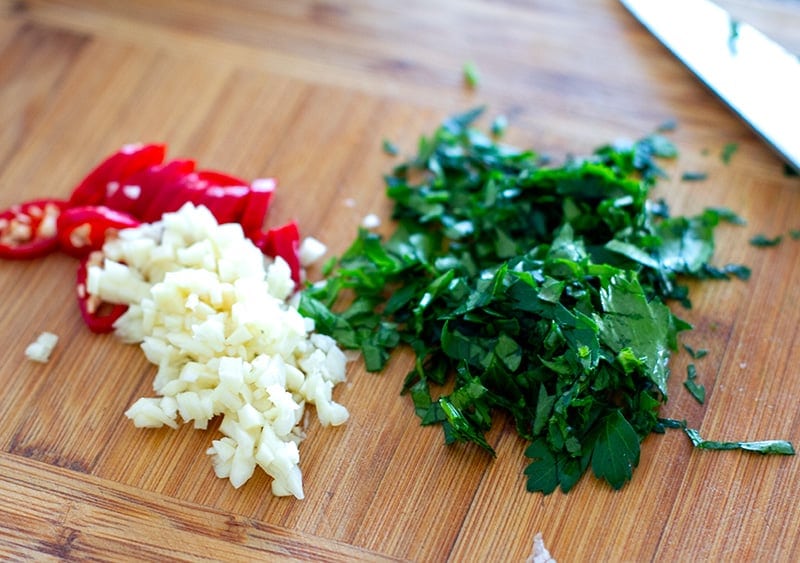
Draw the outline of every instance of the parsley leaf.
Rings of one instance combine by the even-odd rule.
[[[616,355],[624,349],[634,350],[637,358],[641,358],[647,369],[648,376],[663,395],[667,394],[668,365],[670,350],[675,348],[674,338],[675,328],[671,311],[660,301],[648,302],[639,281],[631,271],[609,278],[608,287],[600,289],[600,297],[604,313],[602,318],[600,335],[603,340]]]
[[[615,489],[620,489],[632,476],[633,469],[638,465],[640,454],[639,436],[623,415],[618,411],[612,411],[601,420],[598,426],[591,458],[592,470],[597,478],[604,478]]]
[[[689,428],[683,425],[683,429],[695,448],[701,449],[720,450],[724,450],[739,449],[763,454],[784,455],[794,455],[795,451],[791,443],[784,440],[744,441],[723,442],[707,440],[702,438],[696,429]]]
[[[524,471],[528,478],[526,483],[526,487],[529,492],[541,492],[545,494],[549,494],[553,492],[560,483],[558,465],[556,458],[550,449],[545,439],[540,438],[527,447],[525,451],[525,456],[533,460]]]

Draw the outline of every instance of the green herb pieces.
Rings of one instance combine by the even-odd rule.
[[[782,241],[783,236],[779,235],[774,237],[769,237],[762,234],[758,234],[750,238],[749,243],[754,246],[761,247],[771,247],[779,245]]]
[[[749,272],[743,266],[712,267],[715,230],[721,222],[735,222],[739,218],[729,210],[709,209],[694,217],[672,217],[666,204],[647,197],[662,173],[657,160],[678,155],[673,143],[657,133],[632,143],[602,146],[593,154],[553,166],[535,152],[504,145],[473,127],[483,110],[478,108],[449,118],[429,136],[421,137],[416,156],[396,166],[385,178],[387,195],[394,203],[395,232],[387,238],[362,229],[325,280],[308,287],[301,295],[300,312],[317,321],[317,329],[335,337],[343,346],[361,349],[368,371],[380,371],[398,345],[408,346],[417,357],[401,389],[410,396],[421,424],[442,426],[445,443],[472,442],[493,455],[495,450],[485,437],[497,410],[508,412],[520,436],[528,441],[527,489],[535,492],[569,491],[587,470],[619,489],[629,480],[639,460],[641,439],[664,428],[657,412],[666,399],[670,354],[677,350],[678,333],[691,327],[671,312],[664,302],[673,299],[689,304],[685,278],[720,279]]]

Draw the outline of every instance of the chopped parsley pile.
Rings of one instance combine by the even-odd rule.
[[[670,426],[683,428],[696,446],[715,447],[681,422],[659,418],[659,407],[666,401],[670,357],[677,349],[678,333],[691,328],[665,305],[671,299],[690,307],[687,287],[680,282],[687,277],[720,279],[750,275],[745,266],[711,266],[715,229],[721,221],[738,222],[739,218],[727,209],[709,209],[694,217],[671,217],[666,203],[647,198],[662,173],[656,158],[676,156],[675,146],[658,133],[626,146],[607,145],[586,158],[571,158],[563,165],[552,165],[533,152],[509,147],[474,127],[481,108],[447,119],[431,136],[420,139],[417,156],[397,166],[386,178],[387,195],[393,200],[396,230],[388,239],[362,228],[350,248],[326,267],[325,278],[303,292],[300,310],[343,346],[361,350],[368,371],[381,371],[395,347],[407,345],[416,353],[416,363],[403,384],[423,425],[441,425],[446,443],[473,442],[495,455],[485,436],[496,410],[508,411],[520,436],[528,441],[527,489],[535,492],[569,491],[588,469],[616,489],[626,484],[639,461],[641,440]],[[738,447],[764,453],[795,453],[788,442],[769,442],[769,447],[737,442]]]

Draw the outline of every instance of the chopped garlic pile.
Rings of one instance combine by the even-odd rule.
[[[88,267],[87,290],[104,301],[131,305],[115,325],[115,334],[128,343],[139,343],[148,360],[158,366],[153,385],[158,397],[138,399],[125,414],[139,427],[178,426],[178,417],[203,430],[214,416],[223,415],[219,428],[224,437],[213,441],[209,451],[216,474],[238,487],[247,481],[258,465],[273,478],[272,489],[274,495],[304,498],[298,446],[305,436],[303,426],[305,403],[314,404],[321,425],[340,425],[348,419],[347,409],[332,400],[332,388],[345,378],[346,357],[331,338],[313,332],[313,324],[288,303],[294,290],[288,265],[280,258],[270,262],[243,234],[239,224],[218,225],[208,209],[187,204],[177,212],[166,214],[160,222],[122,231],[117,238],[104,244],[102,264]],[[321,254],[316,242],[312,254]]]

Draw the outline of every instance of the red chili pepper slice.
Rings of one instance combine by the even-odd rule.
[[[142,186],[129,178],[125,183],[119,184],[113,181],[109,186],[103,204],[108,207],[119,211],[133,214],[135,207],[139,206],[143,191]]]
[[[152,193],[152,197],[148,194],[145,198],[149,200],[144,208],[135,215],[142,220],[149,223],[160,220],[163,214],[172,211],[176,211],[186,202],[181,200],[187,179],[196,174],[194,170],[195,164],[194,160],[172,160],[157,170],[152,170],[152,174],[147,178],[142,180],[142,189]]]
[[[238,185],[233,186],[212,186],[203,191],[196,203],[199,205],[203,205],[208,208],[220,224],[239,222],[245,207],[246,201],[250,191],[249,187]]]
[[[165,196],[159,199],[157,213],[159,218],[165,213],[178,211],[185,204],[189,202],[197,205],[206,189],[210,186],[208,183],[200,180],[199,172],[195,171],[179,179],[177,183]]]
[[[120,202],[126,195],[125,190],[114,200],[109,200],[107,205],[115,209],[125,210],[145,222],[151,222],[160,219],[163,214],[162,210],[167,201],[171,201],[181,184],[184,177],[193,173],[195,169],[195,161],[190,159],[178,159],[144,169],[130,176],[125,185],[139,186],[140,190],[137,200],[129,204],[131,209],[126,209],[124,204]]]
[[[210,186],[218,186],[222,187],[233,186],[248,186],[248,182],[238,177],[222,172],[214,170],[200,170],[197,174],[199,180]]]
[[[161,192],[151,203],[143,217],[147,221],[159,220],[164,213],[175,212],[188,202],[198,205],[206,205],[220,223],[239,222],[249,190],[246,182],[240,178],[216,171],[201,170],[185,174],[169,185],[164,187]]]
[[[104,160],[81,181],[72,192],[69,200],[70,206],[85,205],[99,205],[105,201],[109,190],[109,185],[113,190],[123,184],[128,177],[137,172],[148,167],[163,162],[166,151],[166,144],[131,144],[124,146],[118,151]]]
[[[269,178],[265,179],[258,179],[252,182],[240,220],[245,235],[251,238],[258,235],[262,230],[269,207],[276,188],[276,183],[274,179]]]
[[[43,256],[51,252],[58,246],[57,231],[57,222],[60,215],[67,204],[65,200],[53,199],[37,199],[14,205],[4,211],[0,212],[0,258],[13,259],[30,259]]]
[[[113,323],[127,311],[128,306],[124,304],[111,304],[103,302],[98,298],[89,294],[87,287],[88,269],[101,255],[100,253],[93,253],[81,260],[77,274],[77,295],[80,312],[85,323],[92,332],[99,333],[107,333],[113,331]]]
[[[261,233],[261,236],[253,239],[254,244],[261,249],[262,253],[273,258],[279,256],[285,260],[289,266],[291,271],[291,277],[299,287],[301,280],[301,267],[298,253],[300,241],[299,231],[296,222],[291,221],[282,226],[273,228]]]
[[[86,205],[66,209],[61,213],[57,223],[58,240],[62,250],[73,256],[83,257],[96,250],[100,250],[109,235],[119,230],[138,226],[140,222],[131,215],[100,205],[96,206]]]

